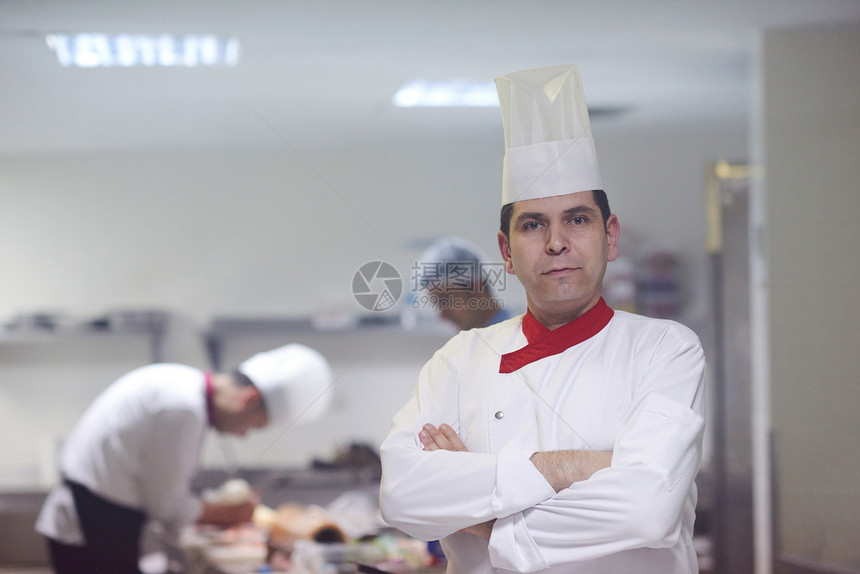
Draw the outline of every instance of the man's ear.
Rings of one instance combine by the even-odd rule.
[[[612,214],[609,218],[606,225],[608,248],[608,261],[614,261],[618,255],[618,248],[620,237],[620,223],[616,215]]]
[[[505,262],[505,268],[508,274],[515,274],[515,273],[511,256],[510,245],[508,237],[500,230],[497,233],[498,244],[501,255]]]

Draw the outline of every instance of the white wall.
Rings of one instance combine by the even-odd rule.
[[[377,149],[341,149],[302,151],[301,159],[285,148],[231,152],[183,151],[67,157],[0,158],[0,254],[6,271],[0,277],[0,319],[43,309],[86,316],[117,308],[167,308],[204,323],[215,314],[298,314],[335,307],[357,308],[351,293],[351,277],[363,262],[382,259],[397,265],[406,280],[411,262],[420,254],[419,241],[445,234],[459,234],[471,238],[495,257],[500,193],[501,139],[453,144],[421,143]],[[689,317],[703,316],[703,175],[706,162],[718,158],[744,158],[746,151],[744,117],[724,125],[614,133],[611,123],[597,137],[601,165],[611,204],[622,220],[622,246],[665,245],[680,251],[689,270]]]
[[[186,152],[4,160],[0,165],[0,190],[4,207],[0,215],[4,265],[16,272],[4,274],[0,288],[0,317],[27,310],[52,309],[84,313],[116,307],[168,307],[205,321],[213,314],[302,313],[339,304],[355,307],[351,292],[352,274],[366,261],[380,259],[405,265],[420,252],[403,247],[403,241],[454,232],[466,233],[493,247],[499,175],[487,165],[493,163],[492,150],[469,147],[443,149],[414,147],[378,150],[338,150],[310,152],[301,160],[286,149],[233,152]],[[456,208],[438,199],[440,195],[456,198]]]
[[[176,314],[198,329],[205,329],[214,316],[301,316],[329,312],[360,312],[350,289],[355,271],[368,260],[388,260],[400,270],[409,290],[409,267],[421,250],[421,242],[440,235],[457,234],[471,238],[495,258],[501,176],[502,130],[464,142],[422,141],[376,148],[311,150],[280,148],[237,151],[166,151],[66,157],[1,158],[0,165],[0,319],[42,310],[64,313],[74,322],[117,309],[163,309]],[[594,125],[603,176],[613,209],[622,220],[622,249],[634,254],[646,247],[670,247],[682,257],[687,304],[682,318],[707,339],[703,198],[704,164],[718,158],[744,158],[746,151],[745,118],[731,118],[720,125],[663,126],[623,132],[609,120]],[[376,359],[351,368],[336,414],[329,421],[301,434],[304,450],[270,449],[260,456],[260,442],[253,442],[240,454],[244,463],[289,464],[333,448],[351,434],[378,442],[397,405],[413,386],[419,367],[441,339],[421,344],[421,359],[400,360],[392,347],[389,360]],[[24,402],[34,430],[23,435],[14,447],[2,442],[0,460],[15,461],[6,476],[37,475],[44,458],[38,450],[67,431],[93,389],[103,387],[122,372],[96,364],[62,378],[38,374],[40,359],[33,357],[27,376],[39,380],[39,393],[24,392],[19,373],[0,360],[0,409],[9,410]],[[519,312],[525,306],[521,287],[512,279],[505,295],[508,306]],[[53,401],[52,384],[81,390],[72,403]],[[200,354],[182,352],[166,358],[200,364]],[[395,387],[399,399],[365,400]],[[16,429],[14,416],[0,426],[6,436]],[[377,381],[372,393],[356,392],[368,381]],[[136,365],[121,361],[122,370]],[[10,346],[2,351],[18,357]],[[217,452],[207,458],[217,464]]]

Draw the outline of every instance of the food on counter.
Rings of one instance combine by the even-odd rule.
[[[177,550],[182,551],[182,572],[228,572],[240,571],[250,573],[255,571],[261,565],[265,564],[268,555],[267,536],[266,531],[252,524],[223,528],[210,525],[201,525],[189,526],[182,530],[179,539],[175,542]],[[170,546],[170,542],[164,541]]]
[[[323,508],[315,505],[306,506],[290,503],[280,505],[277,509],[274,520],[270,527],[270,540],[273,545],[291,545],[297,540],[311,540],[324,543],[345,542],[347,537],[333,518],[327,514]]]
[[[379,516],[375,498],[359,491],[346,491],[326,507],[293,503],[285,503],[273,508],[261,503],[255,505],[252,521],[248,524],[227,528],[198,525],[187,532],[180,546],[185,552],[187,563],[202,567],[208,565],[232,572],[289,572],[293,574],[314,574],[353,571],[358,563],[371,565],[385,572],[407,574],[414,572],[441,571],[432,555],[428,552],[426,543],[398,534],[388,534]],[[204,499],[224,504],[239,504],[259,499],[246,480],[232,478],[219,487],[204,492]]]
[[[252,519],[252,523],[255,525],[268,531],[270,529],[277,519],[277,512],[269,506],[262,504],[256,504]]]
[[[445,565],[438,565],[427,549],[426,543],[398,534],[379,534],[358,539],[347,537],[343,541],[325,542],[316,541],[311,536],[320,532],[319,526],[330,523],[319,519],[332,518],[325,514],[322,508],[288,504],[276,510],[263,506],[260,515],[263,523],[275,517],[274,529],[256,523],[224,529],[199,526],[186,533],[182,546],[191,571],[207,571],[206,567],[211,566],[226,572],[289,572],[293,574],[317,574],[351,571],[356,563],[368,564],[386,572],[405,574],[416,572],[442,572]]]
[[[339,527],[323,508],[314,505],[308,506],[286,502],[270,513],[263,509],[260,513],[260,521],[268,523],[268,551],[266,562],[272,569],[302,572],[317,572],[316,568],[308,566],[307,549],[303,553],[302,548],[329,547],[346,542],[347,537]],[[318,558],[323,554],[312,551],[311,556]]]
[[[363,541],[323,544],[307,540],[297,540],[290,555],[275,552],[269,559],[269,564],[273,570],[281,570],[299,574],[319,574],[337,572],[354,572],[356,564],[372,565],[375,569],[390,573],[407,574],[421,572],[443,572],[444,566],[435,568],[428,554],[425,543],[400,535],[380,535]]]
[[[253,499],[254,493],[249,483],[246,480],[239,478],[227,480],[217,490],[206,490],[203,494],[204,499],[210,502],[228,505],[236,505],[245,503]]]

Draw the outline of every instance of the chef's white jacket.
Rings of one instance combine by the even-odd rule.
[[[208,424],[204,373],[197,369],[179,364],[156,364],[137,369],[117,380],[91,404],[63,446],[58,468],[65,479],[82,484],[97,495],[109,501],[138,510],[173,529],[195,521],[202,511],[202,502],[191,493],[190,486],[197,469]],[[67,544],[80,545],[85,543],[69,487],[58,484],[49,494],[37,520],[36,529],[45,536]]]
[[[704,358],[697,336],[679,323],[616,311],[609,323],[594,336],[558,354],[537,360],[509,374],[499,374],[500,356],[526,346],[521,316],[490,327],[458,333],[424,366],[412,398],[395,417],[381,451],[383,474],[380,503],[386,522],[421,540],[441,539],[451,572],[479,573],[506,570],[525,572],[685,574],[699,572],[692,537],[697,493],[694,480],[700,463],[703,432]],[[535,452],[563,449],[613,451],[611,467],[556,493],[528,458]],[[463,440],[469,452],[425,451],[416,435],[424,423],[449,423]],[[489,542],[458,530],[493,518],[495,522]]]

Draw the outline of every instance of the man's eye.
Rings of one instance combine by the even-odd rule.
[[[529,221],[524,224],[523,227],[524,230],[533,230],[538,228],[539,227],[539,223],[535,221]]]
[[[581,216],[577,216],[571,219],[572,223],[576,225],[581,225],[587,222],[586,218]]]

